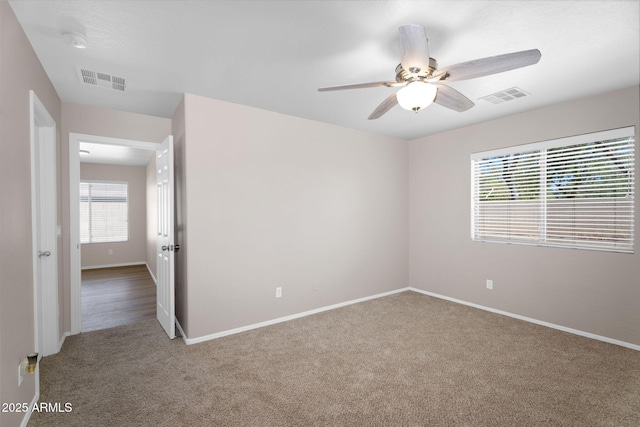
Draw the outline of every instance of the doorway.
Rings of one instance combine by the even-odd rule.
[[[103,283],[111,284],[116,291],[118,287],[126,293],[131,291],[132,283],[147,290],[141,291],[147,298],[150,288],[143,283],[139,283],[139,279],[144,276],[143,280],[148,284],[149,275],[155,282],[155,253],[151,256],[149,250],[145,250],[144,259],[133,259],[130,263],[114,257],[102,262],[93,262],[91,270],[97,270],[91,274],[84,274],[83,270],[80,222],[80,190],[81,150],[95,153],[92,163],[107,165],[133,166],[137,164],[154,174],[153,191],[149,191],[148,184],[146,193],[152,198],[146,197],[144,209],[147,221],[151,225],[144,230],[144,241],[152,240],[153,248],[155,252],[155,237],[152,231],[157,220],[157,212],[153,205],[155,201],[155,153],[159,145],[154,143],[81,134],[69,133],[70,205],[70,251],[71,333],[75,334],[91,329],[100,329],[118,325],[117,321],[108,319],[110,311],[113,316],[122,315],[115,306],[113,310],[107,309],[100,309],[103,320],[98,320],[99,326],[83,325],[83,306],[90,303],[83,301],[83,281],[87,282],[83,276],[94,277],[88,281],[96,285],[96,280]],[[96,291],[95,285],[93,291],[88,292],[94,300],[98,298],[102,300],[101,305],[108,304],[109,300],[123,308],[123,300],[107,292]],[[122,273],[119,269],[135,265],[145,270],[135,272],[133,280],[119,280],[117,276]],[[109,255],[119,253],[119,249],[123,248],[123,243],[113,243],[114,249],[109,249]],[[135,302],[124,302],[124,306],[135,305]],[[100,278],[96,279],[96,272]],[[110,280],[109,275],[114,276]],[[130,297],[136,298],[135,294]]]
[[[35,93],[30,91],[31,118],[30,122],[31,146],[31,171],[32,227],[33,266],[35,350],[43,356],[57,353],[60,348],[59,334],[58,275],[58,238],[61,233],[57,225],[56,132],[56,123]]]

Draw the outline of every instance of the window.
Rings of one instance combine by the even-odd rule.
[[[82,181],[80,185],[80,243],[120,242],[128,241],[128,184],[124,182],[112,182],[96,181],[88,182]]]
[[[528,244],[634,253],[634,198],[635,148],[634,127],[624,128],[525,145],[471,155],[472,197],[471,234],[472,240]]]

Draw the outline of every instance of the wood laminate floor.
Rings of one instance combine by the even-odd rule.
[[[82,270],[82,332],[108,328],[133,323],[145,319],[151,319],[156,317],[156,286],[145,265],[137,265],[122,267]]]

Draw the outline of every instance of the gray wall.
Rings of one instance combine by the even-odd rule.
[[[405,141],[187,94],[174,119],[178,163],[179,199],[183,210],[178,229],[187,224],[177,262],[184,264],[180,279],[189,281],[178,286],[179,320],[190,339],[396,289],[407,285],[407,222],[408,208],[407,153]],[[283,298],[275,299],[276,286],[283,286]]]
[[[401,141],[187,94],[173,118],[173,133],[176,141],[177,225],[178,242],[184,246],[177,258],[177,318],[191,339],[411,285],[419,289],[626,342],[639,344],[640,263],[637,255],[473,242],[470,238],[470,153],[479,151],[639,124],[638,86],[578,100],[411,141]],[[273,297],[276,285],[284,288],[283,299]],[[494,291],[485,290],[485,279],[494,280]]]
[[[0,144],[2,163],[0,170],[0,234],[2,241],[0,248],[0,403],[30,403],[36,394],[35,375],[27,375],[19,388],[17,367],[27,354],[35,350],[32,256],[35,250],[32,246],[31,199],[30,124],[29,90],[33,90],[57,124],[56,142],[58,151],[58,188],[60,188],[60,151],[61,102],[56,93],[8,3],[0,1]],[[16,412],[0,412],[0,426],[19,426],[26,414]],[[59,282],[62,282],[62,266],[65,260],[61,255],[62,245],[59,238],[57,247],[58,259]],[[61,208],[58,200],[58,224],[61,217]]]
[[[81,244],[81,264],[82,268],[138,263],[145,264],[147,256],[147,197],[146,166],[129,166],[85,163],[81,163],[80,172],[81,180],[116,181],[124,181],[128,183],[129,211],[129,240],[125,242],[95,243]],[[155,211],[150,212],[155,216]],[[113,251],[111,256],[109,250]]]
[[[636,197],[636,254],[621,254],[593,251],[473,242],[470,238],[470,153],[567,136],[636,125],[636,135],[640,128],[639,87],[635,87],[560,104],[416,140],[409,142],[410,174],[410,282],[413,287],[484,306],[639,345],[640,341],[640,248],[638,234],[639,197]],[[494,280],[494,289],[490,291],[485,288],[485,279]],[[636,173],[636,190],[640,187]]]

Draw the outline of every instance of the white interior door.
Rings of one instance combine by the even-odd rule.
[[[157,206],[158,210],[157,221],[158,230],[157,237],[157,318],[170,339],[175,338],[175,291],[174,256],[176,248],[174,240],[174,182],[173,159],[173,137],[169,136],[160,146],[156,152],[157,188]]]
[[[32,176],[32,234],[35,326],[36,349],[43,357],[59,352],[59,325],[57,239],[59,235],[57,226],[56,187],[56,130],[55,122],[35,94],[31,91],[31,128]]]

